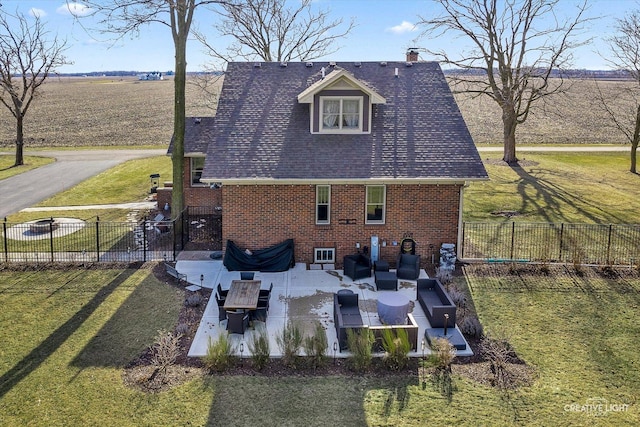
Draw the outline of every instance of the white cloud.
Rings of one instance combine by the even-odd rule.
[[[29,15],[35,18],[42,18],[46,16],[47,16],[47,14],[44,10],[36,8],[31,8],[29,11]]]
[[[402,34],[415,31],[417,30],[417,26],[407,21],[402,21],[402,23],[398,25],[392,27],[388,27],[386,31],[391,32],[397,34]]]
[[[80,3],[65,3],[56,9],[57,14],[77,16],[75,17],[85,16],[91,13],[91,9],[87,6]]]

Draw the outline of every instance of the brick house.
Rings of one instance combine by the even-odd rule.
[[[292,63],[230,63],[226,71],[215,117],[189,118],[185,138],[185,206],[222,206],[222,237],[248,249],[264,248],[291,238],[295,243],[296,262],[335,262],[339,267],[343,256],[370,245],[372,236],[377,236],[380,258],[394,263],[402,237],[409,235],[416,241],[416,250],[426,265],[444,242],[457,243],[461,225],[463,189],[468,182],[489,178],[438,63],[417,61],[414,56],[404,62]]]

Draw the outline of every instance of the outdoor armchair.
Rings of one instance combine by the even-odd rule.
[[[362,278],[366,278],[371,276],[371,262],[369,257],[363,254],[355,254],[351,255],[348,255],[343,258],[343,264],[344,274],[349,277],[353,280],[357,280]]]
[[[415,280],[419,277],[420,271],[420,255],[403,254],[399,254],[397,258],[396,267],[397,271],[396,274],[399,279]]]

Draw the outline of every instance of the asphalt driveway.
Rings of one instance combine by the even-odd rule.
[[[151,149],[133,150],[89,150],[67,151],[27,151],[26,155],[54,157],[56,162],[0,181],[0,219],[17,212],[24,208],[32,206],[49,197],[59,192],[67,189],[103,171],[129,160],[162,155],[166,155],[166,149]],[[15,153],[7,151],[0,154],[16,155]]]

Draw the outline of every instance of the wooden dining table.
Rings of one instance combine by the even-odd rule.
[[[254,310],[257,308],[261,285],[261,280],[232,280],[223,308],[226,310],[239,310],[237,309]]]

